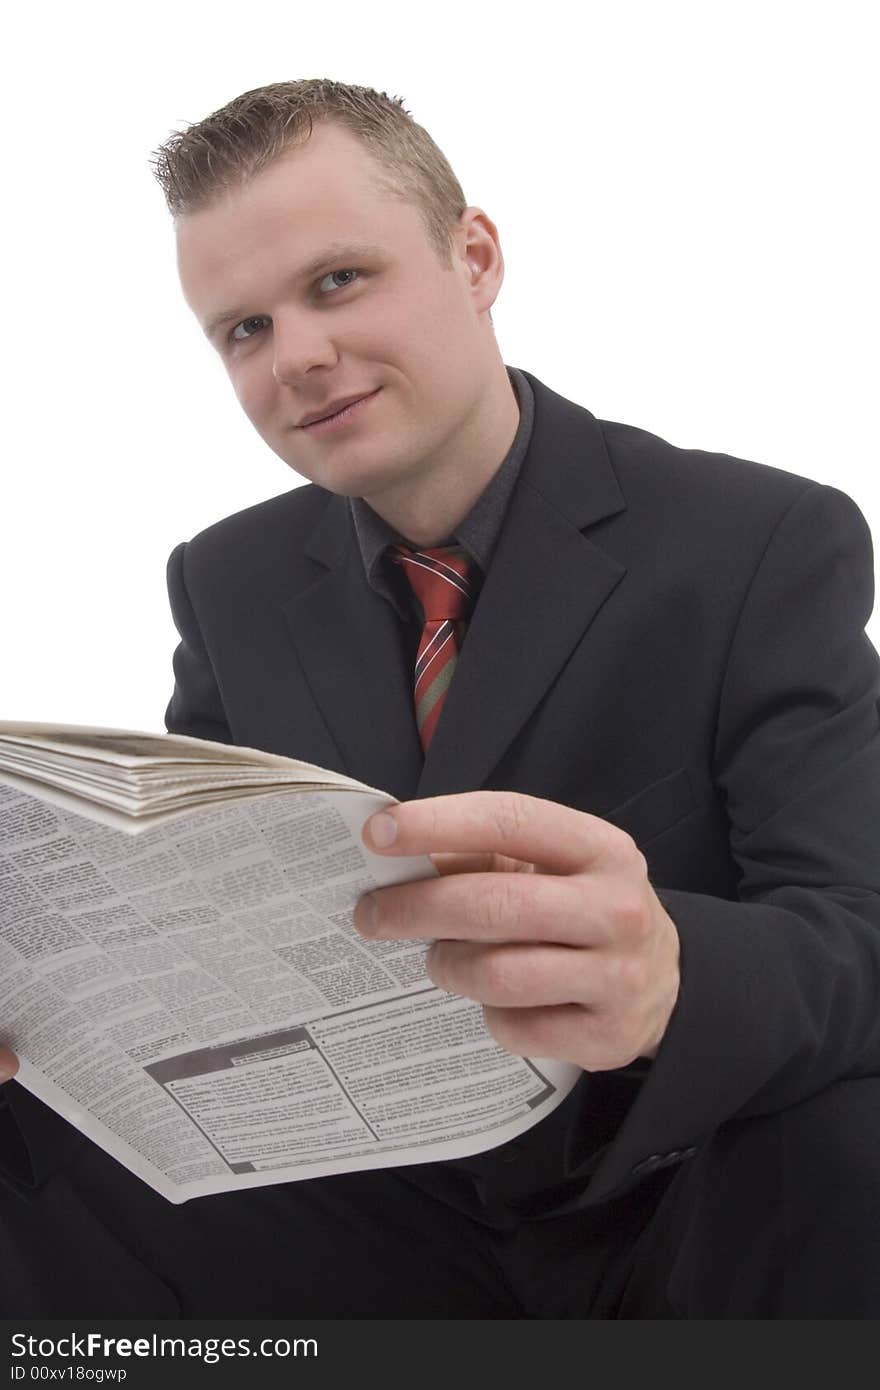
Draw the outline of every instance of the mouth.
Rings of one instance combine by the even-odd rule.
[[[317,419],[307,419],[297,427],[304,432],[322,432],[326,430],[341,427],[357,416],[362,410],[366,403],[373,399],[381,388],[359,397],[351,398],[331,412]]]

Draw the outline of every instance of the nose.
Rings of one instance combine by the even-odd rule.
[[[314,368],[331,368],[338,363],[338,353],[324,324],[317,313],[301,313],[278,316],[273,320],[273,375],[277,382],[284,384],[296,384]]]

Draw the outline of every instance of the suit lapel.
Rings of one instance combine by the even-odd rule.
[[[526,374],[535,394],[535,416],[530,444],[482,591],[476,606],[417,789],[419,797],[445,794],[482,786],[543,697],[626,570],[582,534],[582,529],[625,508],[595,417]]]
[[[285,604],[285,619],[312,695],[333,738],[338,755],[326,764],[403,800],[413,797],[423,761],[412,700],[412,675],[398,618],[389,604],[367,584],[346,497],[332,496],[306,552],[330,568],[316,583]]]
[[[413,709],[412,672],[400,623],[391,606],[366,583],[347,498],[332,496],[306,551],[328,569],[326,574],[285,606],[286,621],[313,697],[321,711],[339,755],[329,764],[402,800],[478,788],[484,782],[535,709],[625,571],[581,532],[625,507],[597,422],[588,411],[562,398],[526,373],[535,395],[535,416],[530,444],[427,757],[423,757]]]

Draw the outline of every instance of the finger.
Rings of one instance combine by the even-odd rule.
[[[596,954],[561,945],[537,946],[508,943],[488,946],[472,942],[438,941],[430,948],[426,958],[427,973],[435,985],[447,992],[465,997],[486,1005],[517,1009],[574,1003],[584,1006],[594,1003],[597,992],[597,982],[591,969]]]
[[[639,1053],[626,1041],[622,1041],[608,1027],[606,1014],[571,1003],[556,1006],[514,1009],[485,1006],[483,1011],[487,1029],[501,1047],[515,1055],[533,1058],[553,1058],[574,1063],[587,1071],[606,1071],[629,1065]]]
[[[451,852],[440,852],[430,856],[436,868],[441,875],[460,873],[499,872],[533,873],[536,869],[534,864],[492,852],[455,853]]]
[[[1,1084],[13,1078],[19,1069],[19,1063],[17,1057],[8,1049],[4,1047],[0,1047],[0,1084]]]
[[[591,882],[588,877],[509,873],[468,873],[440,876],[409,883],[385,886],[362,896],[355,907],[352,924],[366,937],[380,939],[476,940],[481,942],[542,941],[584,947],[605,943],[614,931],[606,910],[607,885]]]
[[[394,855],[413,856],[445,851],[495,853],[536,864],[545,873],[569,874],[591,866],[597,860],[635,849],[628,835],[599,818],[547,800],[507,791],[478,791],[398,803],[369,818],[363,829],[364,842],[372,849]],[[393,832],[391,843],[385,831]]]

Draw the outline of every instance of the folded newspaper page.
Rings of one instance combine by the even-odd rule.
[[[436,989],[425,972],[425,942],[365,941],[351,924],[355,903],[369,889],[437,874],[429,857],[392,859],[372,853],[360,839],[364,821],[395,798],[335,772],[263,752],[177,736],[71,726],[0,722],[0,1040],[22,1060],[17,1080],[172,1203],[213,1193],[358,1170],[465,1157],[510,1141],[556,1109],[581,1072],[558,1060],[517,1058],[499,1047],[485,1028],[480,1005]]]

